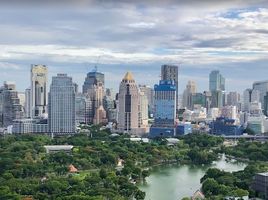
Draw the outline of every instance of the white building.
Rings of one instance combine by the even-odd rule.
[[[49,132],[55,134],[70,134],[75,133],[75,93],[73,85],[72,78],[67,76],[66,74],[59,74],[56,76],[52,77],[52,83],[50,87],[49,97],[48,122],[49,128]]]

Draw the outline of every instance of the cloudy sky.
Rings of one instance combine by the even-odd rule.
[[[170,0],[164,1],[134,1],[130,4],[126,1],[81,1],[71,2],[59,2],[55,4],[39,4],[27,3],[20,5],[16,3],[0,5],[0,82],[7,81],[15,81],[20,92],[30,85],[30,64],[46,64],[49,68],[49,77],[59,73],[68,73],[81,86],[87,72],[92,70],[96,64],[99,70],[106,74],[106,87],[117,88],[125,72],[132,71],[136,80],[140,84],[147,84],[152,86],[159,81],[160,67],[163,63],[180,65],[179,76],[179,91],[182,92],[188,80],[196,81],[199,91],[208,90],[208,75],[211,70],[219,69],[226,79],[226,87],[228,91],[241,91],[251,86],[254,81],[268,79],[268,2],[256,0],[252,1],[247,0],[205,1],[174,1]]]

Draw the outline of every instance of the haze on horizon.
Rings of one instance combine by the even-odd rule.
[[[48,66],[50,77],[58,73],[67,73],[81,86],[87,73],[97,65],[100,71],[105,73],[106,87],[118,88],[120,82],[126,71],[132,71],[138,84],[147,84],[153,86],[159,79],[161,64],[176,64],[180,66],[179,77],[179,92],[183,91],[188,80],[197,81],[198,91],[208,90],[208,75],[211,70],[219,69],[225,78],[227,91],[242,91],[251,86],[254,81],[268,79],[268,3],[264,0],[249,1],[245,0],[223,1],[218,2],[210,1],[178,1],[169,0],[164,3],[160,1],[135,1],[135,3],[126,3],[129,1],[109,1],[84,1],[50,4],[43,5],[31,3],[21,5],[16,2],[12,4],[3,4],[0,9],[1,13],[0,20],[0,68],[1,72],[0,81],[16,81],[18,91],[24,91],[30,84],[30,64],[44,64]]]

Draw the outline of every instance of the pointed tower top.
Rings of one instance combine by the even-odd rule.
[[[129,81],[134,80],[131,72],[127,72],[124,77],[123,80],[125,80]]]

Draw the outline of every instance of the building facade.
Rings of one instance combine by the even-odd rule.
[[[66,74],[59,74],[56,76],[52,77],[52,82],[50,87],[49,96],[48,122],[49,128],[49,132],[54,134],[56,135],[67,134],[71,134],[75,133],[75,93],[73,85],[72,78],[67,76]]]
[[[127,72],[120,84],[118,98],[118,121],[117,119],[118,124],[117,129],[118,127],[118,131],[123,132],[130,134],[138,135],[142,133],[141,128],[142,125],[140,109],[140,95],[138,87],[135,82],[131,73]]]
[[[161,68],[161,80],[172,80],[174,83],[176,87],[176,109],[180,108],[179,107],[178,102],[178,66],[174,65],[162,65]]]
[[[31,68],[31,98],[32,116],[30,117],[34,118],[38,118],[42,117],[43,114],[47,113],[47,76],[48,70],[46,66],[44,65],[32,65]]]
[[[151,126],[150,131],[150,137],[162,136],[166,137],[170,137],[175,135],[175,131],[176,109],[176,86],[172,80],[161,80],[158,85],[154,85],[155,97],[155,120],[153,125]]]
[[[23,108],[21,104],[20,105],[20,100],[18,96],[18,91],[17,93],[15,83],[9,82],[4,82],[4,86],[0,89],[1,109],[0,108],[1,112],[1,124],[3,127],[7,127],[13,124],[13,120],[19,119],[23,118]]]

